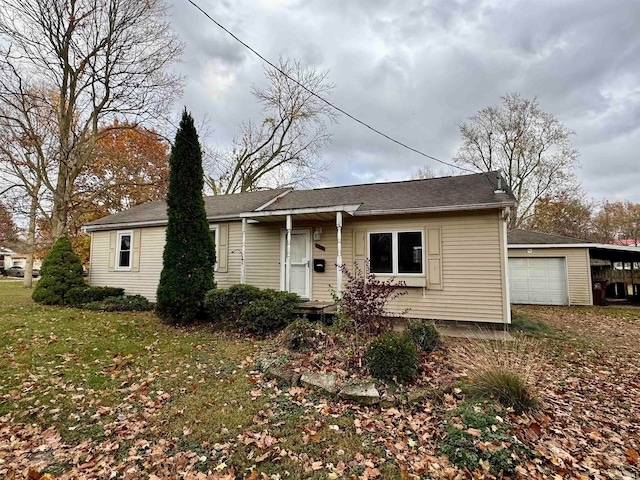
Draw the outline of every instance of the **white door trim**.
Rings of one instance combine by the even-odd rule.
[[[312,228],[295,228],[291,230],[292,235],[296,233],[304,233],[306,236],[307,251],[306,282],[305,295],[301,297],[303,300],[311,300],[312,284],[311,266],[312,264]],[[287,229],[281,229],[280,254],[280,291],[286,291],[286,239]]]

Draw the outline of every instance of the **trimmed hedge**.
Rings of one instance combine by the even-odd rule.
[[[87,287],[74,287],[69,290],[66,295],[66,301],[69,305],[77,307],[90,302],[99,302],[110,297],[119,297],[124,296],[124,289],[117,287],[101,287],[97,286],[93,287],[85,286]]]
[[[400,383],[408,383],[415,379],[417,375],[419,367],[419,358],[417,348],[411,337],[407,333],[401,334],[392,331],[381,335],[376,339],[371,342],[367,351],[367,355],[371,375],[375,378],[386,381],[392,381]]]
[[[83,305],[82,308],[87,310],[106,311],[112,312],[115,311],[148,311],[153,309],[153,305],[144,297],[140,295],[132,295],[128,296],[121,296],[109,297],[99,301],[90,302]]]
[[[254,286],[248,285],[234,285],[226,289],[215,289],[207,292],[204,304],[208,319],[214,322],[223,322],[228,323],[239,329],[246,330],[259,334],[278,330],[286,326],[293,321],[295,308],[299,305],[299,297],[295,294],[267,289],[262,290]]]

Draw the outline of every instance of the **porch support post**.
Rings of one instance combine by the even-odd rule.
[[[241,269],[240,284],[246,284],[246,236],[247,218],[242,218],[242,238],[241,261]]]
[[[338,297],[342,297],[342,274],[341,267],[343,263],[342,254],[342,231],[343,221],[342,212],[338,211],[336,214],[337,240],[337,261],[336,259],[337,267],[336,281],[337,283],[337,293]]]
[[[286,215],[286,256],[285,271],[286,281],[285,285],[286,291],[291,291],[291,237],[292,223],[292,219],[291,215]]]

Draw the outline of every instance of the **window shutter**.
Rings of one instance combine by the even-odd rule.
[[[365,266],[366,254],[366,230],[354,230],[353,235],[353,260],[356,265],[364,271]]]
[[[115,265],[117,235],[117,231],[110,231],[109,246],[108,267],[108,271],[110,272],[114,271]]]
[[[217,235],[218,246],[217,249],[218,259],[217,257],[218,272],[222,272],[224,273],[228,271],[228,248],[229,226],[228,224],[220,224],[218,228]]]
[[[141,230],[137,229],[132,231],[132,256],[131,271],[138,272],[140,271],[140,256],[141,234]]]
[[[442,273],[442,251],[441,228],[427,228],[427,288],[437,290],[443,290]]]

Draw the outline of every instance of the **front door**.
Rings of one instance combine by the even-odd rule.
[[[291,230],[291,250],[290,287],[287,289],[288,283],[286,264],[287,256],[287,244],[286,231],[283,231],[281,241],[281,290],[289,291],[298,294],[302,299],[310,299],[310,242],[311,236],[309,230]]]

